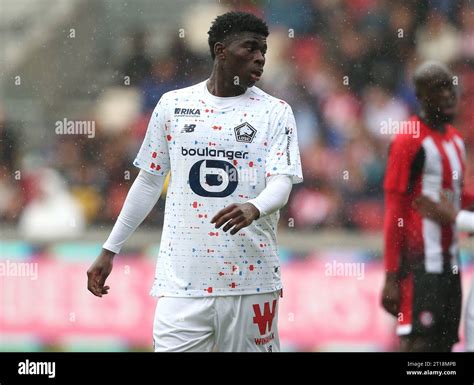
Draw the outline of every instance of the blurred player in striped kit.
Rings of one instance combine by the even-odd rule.
[[[421,107],[419,115],[412,117],[409,122],[416,130],[396,135],[391,142],[384,185],[386,205],[384,232],[386,280],[382,295],[382,304],[387,311],[398,318],[397,333],[400,338],[401,351],[450,351],[457,341],[462,299],[460,279],[457,229],[452,223],[442,223],[421,215],[414,205],[417,198],[425,196],[438,203],[442,194],[446,194],[457,210],[470,204],[474,199],[463,190],[465,150],[462,138],[451,124],[457,112],[457,97],[453,75],[444,64],[432,61],[421,64],[415,72],[414,79],[417,97]]]

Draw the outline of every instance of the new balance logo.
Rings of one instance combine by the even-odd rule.
[[[194,132],[194,130],[196,126],[196,124],[185,124],[181,131],[181,133],[187,133]]]
[[[257,324],[259,328],[260,335],[265,335],[268,328],[269,333],[272,329],[272,325],[275,315],[276,308],[276,304],[277,300],[273,300],[271,310],[270,307],[270,303],[265,301],[264,305],[263,314],[262,316],[260,305],[255,303],[253,306],[254,313],[255,315],[253,319],[253,323]]]
[[[174,113],[175,116],[200,116],[200,109],[179,108],[175,108]]]

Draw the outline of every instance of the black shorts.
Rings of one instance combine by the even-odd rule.
[[[461,279],[459,271],[455,272],[448,268],[442,273],[426,273],[423,268],[413,268],[401,278],[400,293],[400,311],[398,319],[397,335],[416,335],[431,336],[437,339],[440,343],[453,344],[459,341],[458,331],[460,323],[462,303]]]

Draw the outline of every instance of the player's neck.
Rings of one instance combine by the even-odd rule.
[[[235,84],[233,78],[230,78],[220,71],[216,65],[213,70],[206,85],[210,93],[215,96],[220,97],[232,97],[240,95],[246,92],[246,88]]]
[[[446,131],[445,122],[442,122],[436,119],[435,119],[428,117],[424,111],[421,111],[419,115],[420,119],[431,129],[438,132],[443,133]]]

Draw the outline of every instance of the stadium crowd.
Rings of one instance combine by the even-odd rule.
[[[266,19],[271,31],[266,72],[258,86],[290,103],[295,113],[305,180],[303,184],[295,186],[289,203],[283,214],[287,219],[294,218],[294,227],[310,229],[322,227],[359,229],[364,231],[381,230],[383,214],[383,194],[382,187],[387,150],[391,135],[381,130],[381,122],[402,121],[418,109],[410,78],[414,67],[425,59],[437,59],[449,64],[459,78],[461,100],[457,126],[466,139],[469,166],[474,164],[474,111],[471,107],[474,103],[474,6],[467,1],[382,1],[360,0],[331,1],[321,0],[291,2],[274,0],[233,9],[251,11]],[[152,53],[146,41],[152,38],[143,31],[137,31],[133,36],[129,57],[117,67],[116,83],[110,86],[134,87],[141,96],[141,113],[125,131],[114,133],[97,126],[94,140],[81,136],[58,136],[49,164],[60,172],[83,209],[88,224],[112,224],[119,213],[122,203],[137,172],[131,164],[143,138],[152,109],[163,93],[204,80],[210,72],[209,50],[194,51],[186,38],[177,37],[166,52]],[[21,141],[11,124],[0,113],[0,151],[2,170],[0,174],[0,220],[14,224],[19,221],[23,209],[35,196],[35,174],[28,175],[17,184],[12,175],[20,168]],[[148,220],[151,224],[160,224],[163,204],[161,199]],[[471,166],[465,179],[468,189],[474,190],[474,172]],[[123,77],[129,77],[130,84],[123,85]]]

